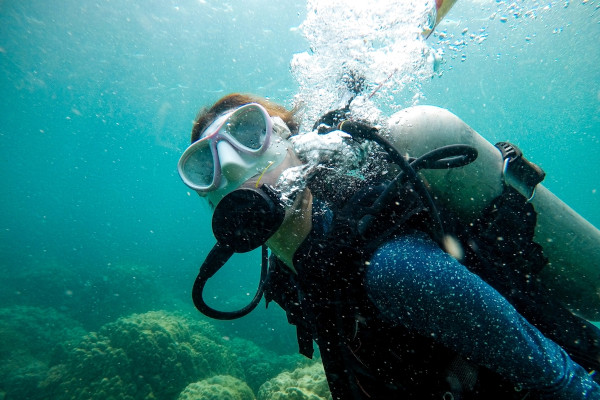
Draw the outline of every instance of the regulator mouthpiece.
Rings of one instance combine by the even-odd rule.
[[[264,185],[259,188],[241,188],[230,193],[219,202],[214,212],[212,222],[212,229],[215,237],[220,244],[229,246],[235,253],[244,253],[252,250],[264,244],[279,228],[283,221],[285,213],[275,190],[268,186]]]

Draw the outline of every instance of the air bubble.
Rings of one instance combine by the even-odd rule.
[[[433,1],[410,1],[380,0],[373,2],[365,2],[361,0],[308,0],[307,17],[300,27],[308,42],[310,51],[294,55],[291,66],[292,72],[299,85],[300,89],[295,101],[304,106],[301,122],[302,127],[310,127],[319,116],[332,109],[342,107],[354,95],[352,87],[348,87],[342,78],[350,73],[361,77],[362,94],[370,101],[363,101],[364,106],[375,101],[377,109],[383,106],[398,106],[394,103],[398,93],[405,91],[419,91],[417,82],[429,79],[435,74],[432,63],[425,62],[431,51],[421,34],[431,20],[430,15],[435,6]]]

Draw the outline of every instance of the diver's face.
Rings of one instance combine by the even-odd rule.
[[[223,197],[253,177],[265,175],[283,162],[292,148],[287,139],[290,135],[289,129],[280,118],[270,116],[262,106],[251,103],[222,114],[214,120],[202,134],[199,140],[191,145],[183,154],[178,165],[180,175],[186,184],[208,200],[213,209]]]
[[[210,206],[214,208],[223,197],[242,186],[257,186],[261,184],[275,185],[282,171],[299,163],[291,147],[291,143],[278,134],[274,129],[270,145],[260,157],[255,157],[240,153],[228,142],[222,141],[217,146],[217,153],[221,167],[221,175],[222,181],[217,189],[202,195],[208,200]],[[281,121],[285,130],[290,131],[285,124]]]

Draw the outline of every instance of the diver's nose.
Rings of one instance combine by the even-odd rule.
[[[230,144],[226,141],[220,141],[217,145],[217,152],[220,164],[221,164],[221,174],[230,182],[234,182],[244,178],[251,167],[240,155],[238,151]]]

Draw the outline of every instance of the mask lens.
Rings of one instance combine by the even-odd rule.
[[[212,184],[214,177],[214,162],[212,153],[207,141],[206,145],[198,148],[193,152],[189,156],[183,165],[183,174],[189,181],[198,186],[209,186]]]
[[[244,146],[253,150],[259,150],[265,141],[267,130],[267,124],[264,113],[257,107],[247,107],[233,113],[223,128],[230,136]]]

